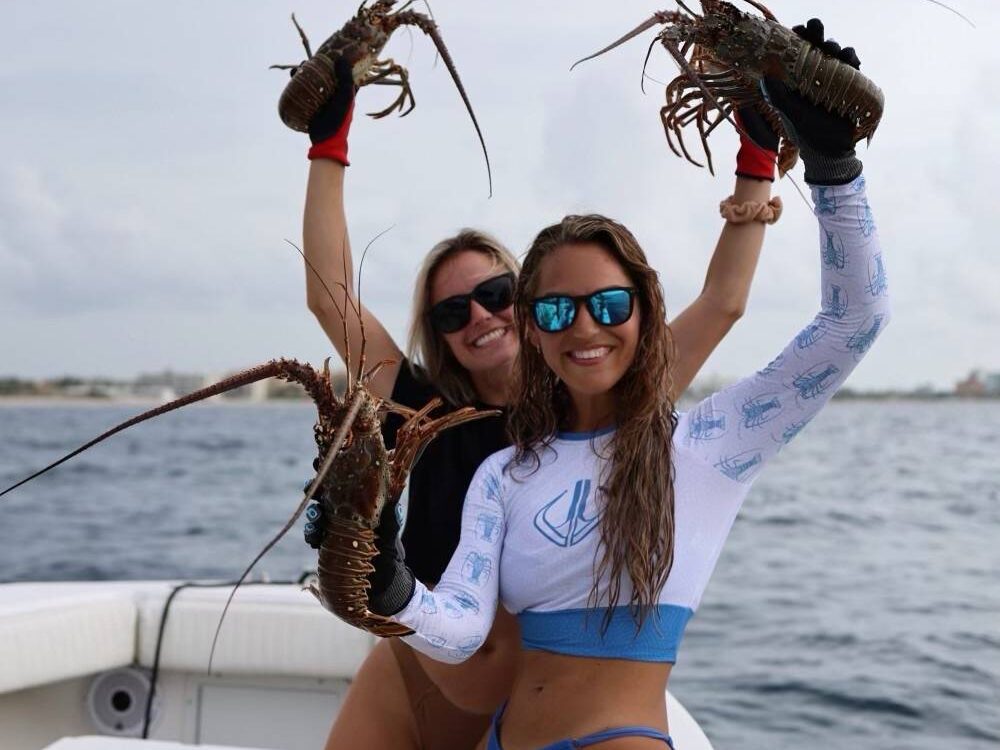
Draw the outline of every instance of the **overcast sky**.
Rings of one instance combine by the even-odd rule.
[[[275,105],[287,76],[266,66],[299,61],[303,54],[288,15],[294,10],[316,46],[357,8],[347,0],[36,2],[0,4],[0,373],[39,377],[64,374],[128,376],[161,368],[217,373],[284,355],[319,362],[331,349],[304,304],[302,263],[283,240],[300,238],[308,139],[282,126]],[[696,296],[720,226],[716,204],[731,191],[735,136],[720,132],[713,140],[717,178],[676,158],[667,149],[658,118],[663,86],[638,84],[650,34],[570,73],[569,63],[610,41],[660,7],[648,2],[434,0],[433,9],[477,112],[493,161],[495,194],[491,201],[475,133],[428,38],[397,31],[387,52],[410,69],[418,107],[405,120],[356,117],[351,139],[348,211],[355,246],[394,224],[371,251],[363,279],[365,300],[401,342],[407,322],[413,275],[428,247],[463,225],[485,228],[521,254],[537,230],[570,212],[600,211],[632,227],[661,274],[672,316]],[[975,30],[927,0],[773,0],[771,7],[789,26],[818,14],[839,42],[856,45],[867,73],[887,92],[886,115],[870,151],[861,153],[886,255],[895,311],[894,324],[851,379],[857,387],[949,386],[975,367],[1000,370],[1000,252],[995,238],[1000,157],[1000,5],[994,0],[951,0],[979,25]],[[816,224],[790,183],[778,186],[789,210],[769,233],[747,315],[704,370],[733,378],[765,364],[814,313],[819,297]],[[360,93],[359,111],[372,111],[389,102],[391,90],[371,86]],[[676,74],[664,50],[656,49],[649,73],[663,82]]]

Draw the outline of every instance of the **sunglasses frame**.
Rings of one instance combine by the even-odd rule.
[[[552,334],[564,332],[572,327],[576,320],[579,309],[582,304],[595,322],[603,327],[616,327],[622,325],[630,320],[634,314],[637,288],[625,286],[613,286],[596,290],[588,294],[582,295],[551,294],[535,298],[530,301],[532,318],[539,331]],[[618,323],[605,323],[599,319],[589,303],[595,296],[612,291],[623,291],[628,293],[629,307],[628,315]],[[572,317],[564,327],[554,330],[550,330],[544,327],[539,320],[537,308],[537,303],[555,300],[564,300],[565,298],[573,302]]]
[[[509,271],[487,278],[475,285],[469,293],[451,296],[440,301],[432,306],[427,313],[432,327],[436,331],[440,333],[457,333],[467,326],[471,318],[471,302],[474,300],[485,309],[491,313],[497,313],[512,306],[514,302],[517,277],[513,271]],[[495,308],[490,304],[485,304],[483,299],[477,296],[477,293],[483,286],[501,279],[510,279],[510,298],[507,304]],[[459,327],[442,326],[439,320],[443,317],[455,314],[445,308],[449,303],[453,305],[460,301],[464,304],[463,321]]]

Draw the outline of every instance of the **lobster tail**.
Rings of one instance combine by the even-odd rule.
[[[317,53],[293,69],[293,77],[281,94],[278,105],[279,116],[284,124],[295,131],[307,133],[311,120],[336,89],[337,83],[333,70],[333,60],[321,53]]]
[[[311,591],[325,608],[348,623],[381,637],[410,635],[413,630],[388,618],[371,612],[368,608],[369,575],[375,570],[372,561],[378,553],[373,530],[352,520],[336,516],[328,519],[324,539],[319,551],[317,572],[319,585],[309,587]]]

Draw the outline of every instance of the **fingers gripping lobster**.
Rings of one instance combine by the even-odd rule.
[[[283,91],[278,104],[280,118],[290,129],[308,133],[310,123],[337,85],[333,62],[344,56],[351,64],[354,83],[359,88],[368,85],[396,86],[401,89],[397,97],[387,108],[369,115],[377,119],[384,117],[397,109],[402,117],[411,112],[415,104],[407,70],[390,58],[382,60],[378,59],[393,32],[401,26],[415,26],[430,37],[456,86],[475,128],[485,159],[492,194],[490,162],[481,130],[455,65],[433,19],[423,14],[408,10],[411,0],[393,13],[397,0],[377,0],[373,4],[362,3],[356,15],[312,52],[307,36],[293,15],[292,19],[306,51],[307,59],[295,65],[272,65],[271,68],[291,70],[292,78]]]
[[[666,86],[666,103],[659,113],[671,151],[698,166],[705,166],[691,156],[683,140],[683,130],[693,124],[698,130],[709,170],[714,172],[707,137],[725,120],[732,122],[732,111],[750,105],[762,114],[781,139],[778,166],[782,175],[795,165],[799,152],[785,130],[777,111],[767,103],[760,89],[763,78],[775,78],[810,101],[854,122],[854,142],[872,138],[881,120],[885,97],[879,88],[853,66],[810,43],[778,22],[767,8],[755,0],[746,1],[764,15],[745,13],[723,0],[701,0],[701,16],[679,1],[680,11],[660,11],[610,45],[574,64],[599,56],[657,25],[667,26],[655,37],[679,65],[683,73]]]

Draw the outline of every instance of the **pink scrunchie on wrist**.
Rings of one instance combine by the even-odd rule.
[[[740,204],[734,203],[734,196],[730,196],[720,203],[720,214],[727,222],[735,224],[743,224],[753,222],[758,222],[773,225],[780,219],[783,209],[783,203],[780,197],[776,196],[766,203],[750,201]]]

